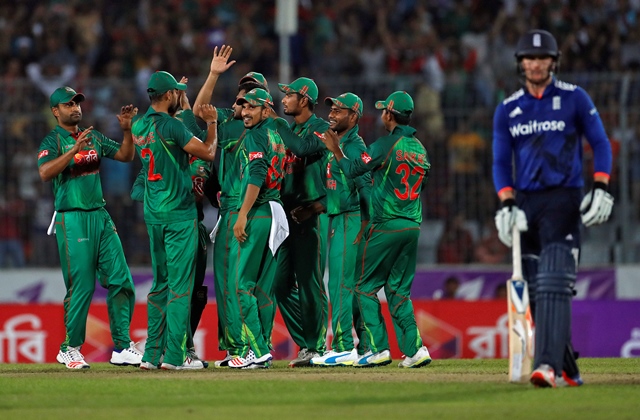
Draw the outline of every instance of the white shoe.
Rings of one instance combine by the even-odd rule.
[[[265,364],[273,359],[271,353],[267,353],[259,358],[256,358],[255,353],[250,349],[246,357],[236,357],[229,360],[228,365],[231,368],[246,368],[252,365],[257,364]]]
[[[223,367],[228,367],[229,365],[229,361],[235,356],[233,356],[227,351],[224,359],[220,360],[214,362],[214,367],[218,368]]]
[[[190,357],[191,359],[198,360],[202,363],[204,368],[208,368],[209,364],[207,361],[203,360],[199,357],[195,351],[196,350],[192,348],[187,350],[187,357]]]
[[[302,348],[299,352],[297,357],[289,363],[289,367],[293,368],[294,367],[302,367],[309,366],[312,358],[321,356],[318,353],[309,351],[307,348]]]
[[[182,365],[175,365],[168,363],[162,363],[160,368],[164,370],[195,370],[204,368],[202,361],[194,359],[187,357]]]
[[[155,365],[154,365],[150,362],[141,362],[139,367],[140,367],[141,370],[157,370],[159,366]]]
[[[139,366],[142,361],[143,353],[139,351],[136,347],[134,342],[130,342],[130,347],[125,349],[117,350],[113,350],[112,355],[110,361],[111,364],[119,366]]]
[[[69,369],[87,369],[91,366],[84,360],[84,356],[80,352],[80,347],[73,347],[67,346],[67,351],[63,352],[61,349],[56,357],[56,359],[58,362],[65,365]]]
[[[530,382],[536,387],[549,387],[556,388],[556,378],[554,370],[550,365],[546,364],[542,364],[533,371],[530,378]]]
[[[392,361],[389,350],[384,350],[376,353],[373,353],[370,351],[353,363],[353,367],[371,367],[389,365]]]
[[[426,346],[421,346],[423,347],[419,348],[415,355],[411,357],[406,357],[399,363],[398,367],[403,368],[419,368],[426,365],[430,364],[432,360],[428,350]]]
[[[310,360],[310,364],[314,366],[324,366],[328,367],[333,366],[350,366],[359,359],[356,348],[351,351],[336,352],[332,350],[325,352],[325,354],[321,356],[314,357]]]

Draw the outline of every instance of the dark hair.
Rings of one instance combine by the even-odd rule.
[[[314,112],[316,104],[307,96],[301,94],[297,92],[296,93],[298,100],[301,100],[302,98],[306,98],[308,102],[308,107],[311,112]]]
[[[148,95],[150,100],[152,104],[155,103],[160,102],[162,99],[163,95],[167,93],[167,92],[160,93],[152,92],[148,92]]]
[[[268,91],[264,86],[258,83],[252,81],[248,81],[238,85],[238,92],[245,90],[245,92],[248,92],[254,89],[259,88],[263,89]]]
[[[386,111],[392,115],[395,121],[398,125],[408,125],[411,121],[411,115],[405,115],[390,111],[386,110]]]

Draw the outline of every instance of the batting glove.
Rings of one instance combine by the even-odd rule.
[[[607,192],[607,185],[602,182],[595,182],[592,190],[586,194],[582,201],[580,206],[581,218],[584,225],[588,227],[594,225],[606,222],[610,217],[614,201],[613,196]]]
[[[501,242],[510,248],[512,245],[512,238],[513,226],[516,225],[520,231],[528,231],[528,225],[525,213],[520,209],[518,207],[514,199],[508,199],[503,202],[503,207],[496,213],[495,222]]]

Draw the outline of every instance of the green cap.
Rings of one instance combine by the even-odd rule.
[[[262,88],[267,91],[269,91],[268,84],[266,78],[261,73],[255,72],[249,72],[241,78],[238,84],[240,87],[243,83],[252,82],[258,84]]]
[[[318,93],[318,88],[315,82],[307,77],[302,77],[297,79],[289,85],[283,84],[278,85],[280,90],[285,93],[298,93],[306,97],[313,103],[317,103]]]
[[[67,103],[72,101],[76,103],[79,103],[85,100],[85,96],[81,93],[77,93],[75,90],[70,87],[61,87],[56,89],[50,97],[50,106],[55,107],[61,103]]]
[[[273,100],[270,94],[266,90],[259,88],[255,88],[250,91],[242,98],[237,98],[236,104],[241,105],[245,103],[248,103],[253,106],[266,106],[273,107]]]
[[[348,92],[342,94],[335,98],[327,97],[324,101],[326,105],[330,106],[333,104],[340,108],[345,109],[349,109],[353,111],[360,117],[362,116],[363,112],[363,103],[361,99],[356,95],[352,93]]]
[[[182,90],[186,90],[186,84],[178,83],[174,77],[169,73],[165,71],[157,71],[151,75],[150,80],[149,78],[147,93],[162,94],[171,90],[175,89]]]
[[[385,101],[376,101],[375,108],[380,110],[385,109],[392,113],[401,115],[406,116],[410,116],[414,109],[414,103],[412,98],[407,92],[403,91],[396,91],[390,95]]]

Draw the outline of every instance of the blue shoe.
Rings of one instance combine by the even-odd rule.
[[[579,374],[573,377],[569,377],[563,369],[562,376],[556,379],[556,387],[577,387],[583,385],[584,383]]]
[[[371,367],[382,366],[390,364],[392,361],[389,350],[384,350],[376,353],[368,352],[362,357],[352,364],[355,367]]]
[[[325,354],[321,356],[314,357],[310,360],[310,364],[314,366],[330,367],[337,366],[350,366],[359,359],[356,349],[349,351],[338,352],[331,350],[325,353]]]

